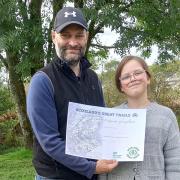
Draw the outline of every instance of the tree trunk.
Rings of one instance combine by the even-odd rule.
[[[36,56],[31,59],[32,64],[33,62],[33,67],[31,69],[31,76],[33,76],[36,72],[38,70],[44,66],[44,51],[43,47],[44,41],[42,33],[42,25],[41,12],[42,0],[31,0],[29,6],[30,20],[28,21],[33,22],[32,27],[32,29],[37,29],[37,35],[34,35],[38,37],[38,39],[42,39],[42,41],[38,40],[36,43],[36,37],[33,38],[31,43],[29,45],[29,51],[32,52],[32,53],[37,51],[37,50],[42,53],[40,53]]]
[[[18,62],[16,55],[12,55],[11,53],[7,53],[7,60],[9,73],[9,77],[11,90],[15,100],[15,102],[17,105],[17,109],[19,122],[21,127],[24,138],[24,144],[26,148],[32,148],[32,132],[30,124],[27,116],[26,109],[26,97],[24,85],[20,75],[16,70],[16,66]]]
[[[52,41],[51,34],[51,32],[54,28],[54,23],[55,17],[58,11],[63,8],[64,0],[59,1],[55,0],[57,1],[54,0],[52,3],[53,11],[53,17],[49,25],[49,27],[47,37],[48,44],[47,55],[47,63],[51,63],[49,62],[56,56],[56,52],[54,50],[54,45]]]

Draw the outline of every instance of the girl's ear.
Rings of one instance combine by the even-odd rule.
[[[149,76],[147,74],[147,84],[150,85],[151,80]]]

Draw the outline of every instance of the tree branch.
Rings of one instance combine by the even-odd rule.
[[[120,12],[128,12],[128,9],[136,2],[132,0],[132,1],[129,2],[129,4],[121,3],[124,5],[121,9]]]
[[[0,54],[0,59],[6,68],[7,70],[8,68],[8,63],[7,63],[5,58]]]
[[[98,44],[93,44],[92,42],[91,46],[94,47],[102,48],[107,49],[113,49],[117,47],[113,46],[105,46]]]
[[[83,8],[84,4],[84,0],[74,0],[74,7],[79,8]]]
[[[26,2],[27,1],[23,2],[22,0],[18,0],[20,15],[22,16],[24,24],[28,21],[28,16]]]
[[[95,35],[98,33],[100,33],[102,28],[104,27],[104,22],[101,22],[94,30]]]

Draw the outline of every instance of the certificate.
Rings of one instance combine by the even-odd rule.
[[[66,142],[65,153],[71,155],[93,159],[114,159],[118,161],[143,161],[144,153],[145,128],[146,122],[146,109],[125,109],[109,108],[93,106],[75,103],[70,102],[68,109],[67,125],[66,136]]]

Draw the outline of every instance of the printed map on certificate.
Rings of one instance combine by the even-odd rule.
[[[82,157],[94,159],[115,159],[119,161],[143,161],[144,151],[145,125],[146,123],[146,109],[126,109],[106,108],[75,103],[70,102],[68,110],[67,126],[66,137],[66,154]]]

